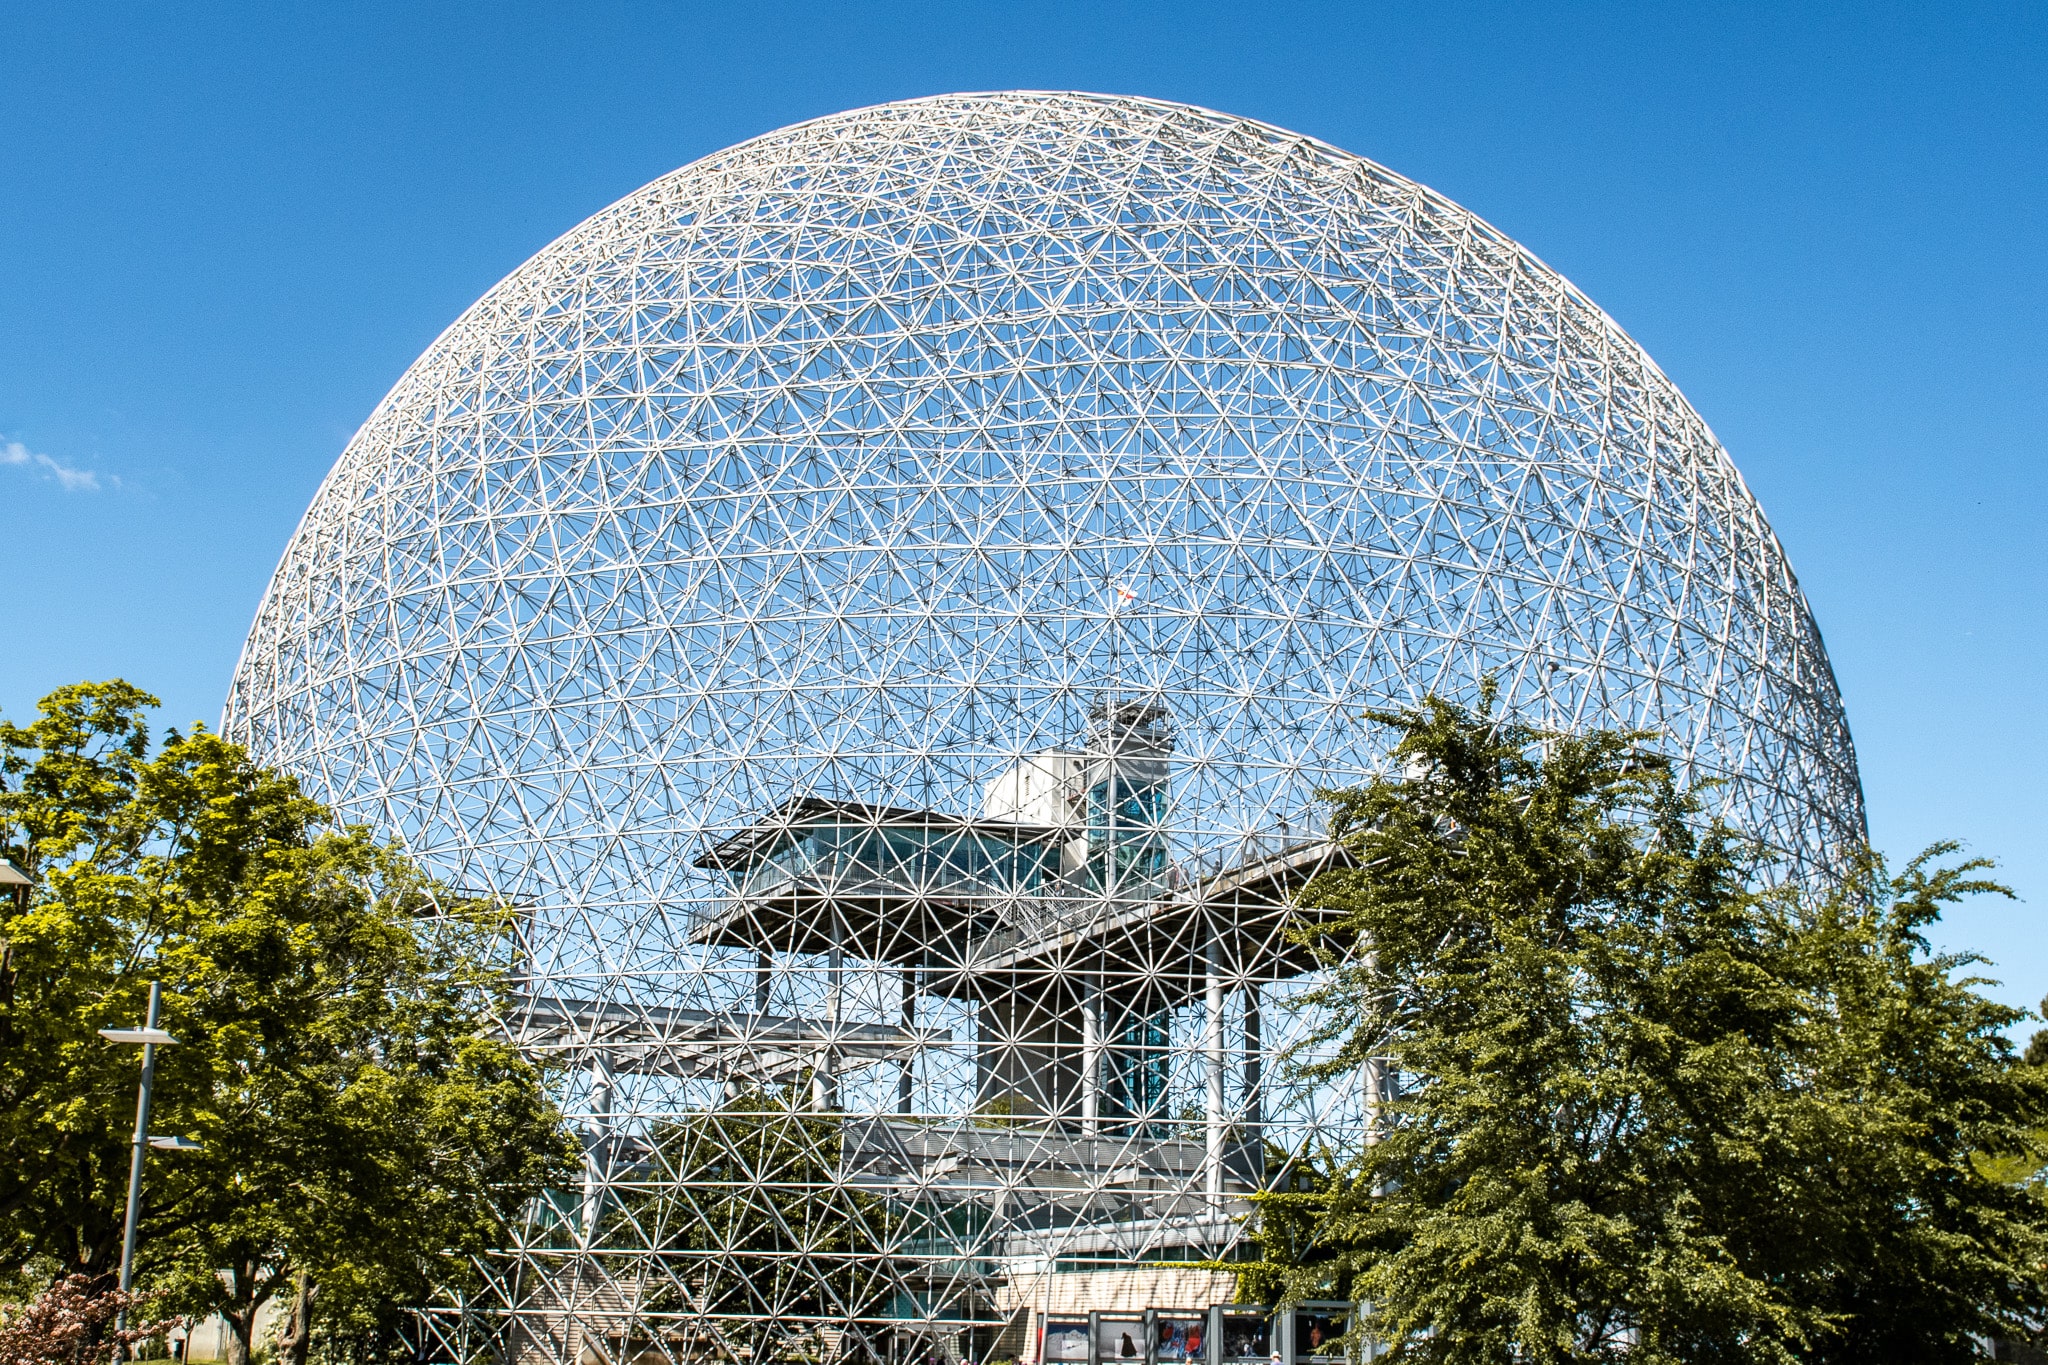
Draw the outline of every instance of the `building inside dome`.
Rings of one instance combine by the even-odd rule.
[[[584,1365],[697,1361],[1326,1361],[1342,1304],[1279,1315],[1237,1300],[1256,1194],[1322,1150],[1355,1144],[1392,1081],[1369,1066],[1353,1085],[1306,1084],[1290,1060],[1318,965],[1293,936],[1296,890],[1346,855],[1325,838],[1318,795],[1386,772],[1388,738],[1364,712],[1498,687],[1498,706],[1533,725],[1649,729],[1727,820],[1765,841],[1789,875],[1837,866],[1865,836],[1856,756],[1820,635],[1783,552],[1726,453],[1673,385],[1609,317],[1523,248],[1433,191],[1315,139],[1217,112],[1124,96],[1012,91],[935,97],[843,113],[767,134],[677,170],[594,215],[496,285],[411,366],[340,456],[287,549],[250,629],[223,728],[346,818],[390,832],[450,886],[519,907],[522,986],[506,1030],[530,1055],[562,1064],[559,1102],[585,1135],[584,1179],[535,1204],[469,1296],[422,1307],[423,1349],[433,1358]]]

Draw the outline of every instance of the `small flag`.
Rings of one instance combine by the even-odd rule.
[[[1129,586],[1120,584],[1117,588],[1116,596],[1119,604],[1127,604],[1136,601],[1138,596],[1135,590]]]

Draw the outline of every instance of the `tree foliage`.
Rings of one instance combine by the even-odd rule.
[[[1399,731],[1402,775],[1333,795],[1332,833],[1352,851],[1352,866],[1319,875],[1302,898],[1328,918],[1307,935],[1329,961],[1327,1059],[1306,1074],[1339,1085],[1374,1061],[1403,1083],[1363,1150],[1268,1197],[1257,1291],[1300,1298],[1339,1292],[1373,1304],[1376,1330],[1406,1358],[1445,1361],[1926,1361],[1974,1359],[1972,1335],[2017,1337],[2042,1319],[2048,1243],[2039,1193],[1992,1175],[1987,1157],[2040,1165],[2034,1135],[2048,1115],[2043,1075],[2015,1061],[2000,1032],[2022,1016],[1979,995],[1966,958],[1931,954],[1924,931],[1948,903],[1999,888],[1941,844],[1896,872],[1867,855],[1831,888],[1757,890],[1755,850],[1702,814],[1643,733],[1544,733],[1431,699],[1423,709],[1374,715]]]
[[[808,1077],[788,1085],[742,1090],[714,1109],[658,1126],[648,1133],[648,1162],[658,1177],[645,1193],[631,1194],[611,1216],[632,1231],[613,1234],[613,1241],[645,1241],[686,1270],[673,1284],[654,1287],[648,1301],[655,1311],[700,1314],[722,1322],[718,1351],[754,1359],[800,1359],[817,1344],[783,1339],[786,1319],[873,1317],[888,1309],[896,1281],[864,1253],[896,1242],[904,1232],[902,1216],[878,1196],[849,1186],[838,1176],[848,1138],[846,1115],[810,1108]]]
[[[26,912],[9,914],[0,933],[0,1137],[10,1158],[0,1165],[0,1254],[11,1268],[38,1254],[54,1259],[62,1272],[100,1279],[118,1262],[136,1078],[134,1053],[106,1045],[94,1032],[101,1026],[133,1026],[143,1017],[147,978],[138,973],[161,911],[151,881],[157,832],[147,808],[148,736],[137,716],[155,700],[125,683],[64,688],[43,701],[41,719],[26,728],[0,722],[0,851],[38,883]],[[189,1055],[166,1049],[159,1068],[167,1089],[184,1085]]]
[[[0,843],[36,882],[30,906],[0,927],[8,958],[0,993],[0,1125],[11,1159],[0,1173],[0,1230],[9,1264],[46,1255],[77,1274],[103,1275],[118,1259],[136,1075],[134,1050],[107,1046],[93,1030],[138,1022],[150,979],[164,982],[163,1024],[181,1043],[159,1051],[154,1128],[200,1139],[203,1151],[152,1157],[138,1260],[143,1277],[188,1312],[223,1311],[231,1326],[231,1357],[246,1357],[257,1307],[280,1293],[293,1298],[285,1354],[303,1360],[315,1306],[336,1296],[370,1304],[419,1300],[431,1276],[460,1274],[461,1258],[495,1243],[506,1213],[571,1167],[576,1151],[532,1070],[491,1027],[506,988],[500,911],[449,899],[402,854],[359,827],[337,828],[322,806],[215,734],[171,732],[153,753],[142,715],[154,699],[120,682],[65,687],[44,700],[32,725],[0,725]]]

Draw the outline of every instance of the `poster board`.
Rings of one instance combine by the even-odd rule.
[[[1294,1365],[1345,1365],[1348,1356],[1336,1343],[1349,1327],[1350,1305],[1342,1303],[1311,1303],[1303,1303],[1295,1310],[1292,1326],[1292,1353]]]
[[[1187,1309],[1156,1309],[1154,1313],[1153,1359],[1161,1365],[1180,1365],[1184,1362],[1194,1362],[1199,1365],[1206,1360],[1207,1311]]]
[[[1056,1362],[1070,1362],[1074,1365],[1086,1365],[1089,1359],[1089,1324],[1087,1318],[1046,1318],[1041,1329],[1040,1360],[1051,1365]]]
[[[1215,1358],[1229,1365],[1241,1365],[1250,1362],[1266,1365],[1270,1359],[1272,1345],[1270,1320],[1265,1309],[1221,1308],[1216,1315],[1221,1321],[1211,1325],[1219,1336],[1220,1354]]]
[[[1096,1353],[1094,1359],[1102,1365],[1143,1365],[1146,1345],[1144,1319],[1136,1315],[1100,1315],[1095,1315],[1094,1324]]]

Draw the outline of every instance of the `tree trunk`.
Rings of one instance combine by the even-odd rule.
[[[222,1308],[221,1315],[228,1329],[225,1345],[226,1351],[225,1365],[249,1365],[254,1312],[253,1307],[237,1303]]]
[[[318,1288],[302,1270],[295,1278],[293,1295],[287,1322],[279,1342],[281,1365],[306,1365],[310,1342],[312,1318]]]
[[[256,1316],[262,1300],[257,1291],[257,1272],[255,1267],[236,1265],[233,1270],[230,1283],[231,1299],[221,1310],[221,1315],[228,1328],[225,1365],[250,1365]]]

